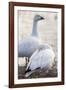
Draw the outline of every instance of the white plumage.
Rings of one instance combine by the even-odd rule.
[[[51,47],[50,46],[45,44],[46,45],[40,45],[39,47],[33,54],[30,58],[30,60],[27,66],[26,71],[26,75],[24,76],[28,77],[32,72],[38,68],[42,68],[40,69],[44,68],[45,70],[49,70],[52,66],[54,61],[55,55]],[[30,72],[29,73],[29,71],[30,71]]]
[[[45,19],[39,15],[36,15],[34,18],[33,23],[33,27],[31,35],[25,39],[19,41],[18,48],[18,56],[21,57],[28,57],[29,58],[38,47],[40,43],[40,40],[38,35],[37,26],[37,22],[43,19]]]
[[[38,38],[33,37],[29,37],[25,39],[21,41],[20,40],[19,47],[19,54],[18,52],[19,56],[20,57],[30,57],[33,53],[38,47],[40,42]]]

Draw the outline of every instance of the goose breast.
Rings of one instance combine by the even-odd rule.
[[[30,57],[33,53],[38,47],[40,43],[39,39],[34,37],[28,37],[30,38],[23,39],[23,40],[19,42],[18,49],[18,56],[21,57],[25,57],[23,56],[27,57]]]

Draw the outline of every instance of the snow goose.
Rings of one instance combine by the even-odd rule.
[[[18,49],[18,57],[28,57],[29,58],[38,47],[40,43],[40,40],[38,35],[37,26],[38,21],[45,19],[43,17],[39,15],[35,15],[33,22],[33,27],[32,32],[29,38],[28,36],[27,38],[20,41],[19,40]]]
[[[52,49],[48,44],[43,44],[45,45],[40,45],[39,47],[33,54],[30,58],[30,60],[27,66],[26,70],[25,74],[26,72],[25,77],[26,77],[30,76],[36,69],[40,68],[41,69],[45,69],[43,70],[48,71],[52,66],[54,61],[55,55]]]

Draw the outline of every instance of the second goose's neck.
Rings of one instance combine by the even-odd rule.
[[[34,20],[33,23],[32,35],[33,36],[38,36],[37,27],[37,21]]]

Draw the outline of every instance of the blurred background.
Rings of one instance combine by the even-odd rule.
[[[55,69],[57,69],[57,26],[58,22],[57,24],[58,19],[57,21],[58,18],[57,17],[58,13],[54,12],[45,12],[41,11],[43,12],[39,11],[28,11],[24,10],[26,11],[22,10],[18,10],[17,14],[18,12],[18,40],[22,40],[24,38],[29,37],[32,31],[34,17],[35,15],[39,15],[45,18],[44,20],[38,22],[37,28],[38,30],[39,35],[43,43],[45,43],[50,44],[54,51],[56,56],[55,60],[56,62],[55,61],[56,66],[55,64]],[[22,58],[18,57],[19,61],[18,59],[18,67],[19,79],[21,74],[21,77],[23,73],[20,72],[22,72],[26,69],[23,70],[22,66],[23,67],[24,67],[26,63],[25,60],[25,58]]]

